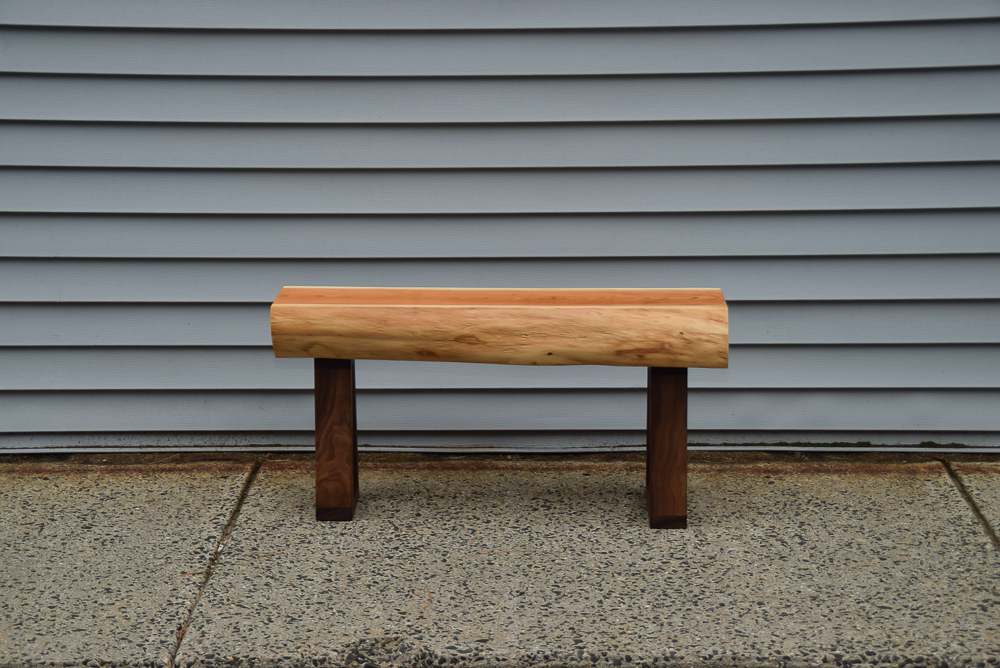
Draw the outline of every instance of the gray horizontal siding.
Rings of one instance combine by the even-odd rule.
[[[276,360],[270,355],[267,305],[283,285],[721,287],[731,303],[732,368],[692,371],[691,424],[693,442],[830,441],[999,443],[1000,356],[1000,6],[993,2],[594,2],[472,3],[432,0],[385,5],[245,2],[229,8],[189,0],[149,7],[110,0],[40,4],[13,0],[0,6],[2,28],[0,127],[0,382],[0,448],[135,446],[308,446],[312,417],[309,360]],[[535,368],[359,362],[361,442],[408,447],[633,447],[643,442],[643,370],[627,368]]]
[[[729,300],[730,338],[732,345],[757,344],[1000,344],[1000,300],[981,300],[888,302],[882,301],[813,302],[742,302]],[[269,346],[269,303],[140,304],[136,303],[0,303],[0,346],[36,347],[69,346],[184,346]]]
[[[586,212],[597,211],[749,211],[953,208],[1000,207],[1000,162],[996,163],[829,167],[679,168],[547,170],[309,170],[294,172],[283,170],[240,171],[92,169],[60,168],[0,168],[0,198],[10,210],[60,212],[237,213],[446,213]]]
[[[341,0],[332,5],[302,0],[287,0],[277,5],[263,0],[245,0],[237,5],[204,3],[197,0],[175,0],[168,4],[136,4],[128,0],[91,0],[84,4],[68,0],[39,3],[33,0],[6,0],[0,12],[0,21],[10,24],[193,28],[329,29],[406,30],[439,29],[617,27],[648,26],[712,26],[883,21],[920,21],[962,18],[996,17],[1000,11],[992,0],[956,0],[945,3],[935,0],[883,0],[877,3],[855,0],[832,3],[805,3],[794,0],[770,0],[750,4],[736,0],[705,0],[695,3],[678,0],[634,0],[609,4],[601,0],[552,0],[545,2],[514,1],[469,3],[462,0],[384,0],[375,4],[364,0]]]
[[[313,383],[311,359],[276,359],[269,347],[169,348],[0,348],[0,367],[6,370],[0,381],[0,390],[259,390],[310,389]],[[728,370],[691,369],[689,382],[692,388],[741,389],[814,388],[1000,388],[1000,347],[993,345],[917,346],[732,346]],[[357,382],[360,389],[500,389],[515,390],[522,387],[565,389],[646,388],[646,369],[630,367],[534,367],[437,363],[433,364],[362,360],[358,362]]]
[[[284,285],[355,285],[469,287],[720,287],[728,299],[740,301],[959,299],[1000,299],[1000,252],[989,255],[897,256],[766,257],[738,258],[575,258],[375,260],[191,260],[7,259],[0,263],[0,302],[90,301],[95,302],[271,302]]]
[[[4,240],[4,257],[194,258],[340,258],[345,259],[414,258],[647,257],[804,256],[835,256],[976,254],[1000,252],[1000,209],[952,209],[931,211],[779,212],[598,214],[397,216],[154,215],[0,214],[0,235]]]
[[[53,122],[0,123],[0,164],[38,166],[303,169],[593,167],[643,167],[805,165],[1000,161],[1000,116],[907,119],[726,122],[706,123],[530,124],[473,125],[454,127],[439,125],[319,125],[315,126],[67,123]]]
[[[692,429],[787,430],[1000,431],[1000,390],[926,390],[771,390],[692,390],[689,405],[689,424]],[[31,431],[263,431],[308,430],[313,426],[313,399],[311,391],[172,391],[0,392],[0,431],[23,432],[25,424],[31,424]],[[525,390],[514,392],[500,390],[364,391],[358,397],[358,422],[361,429],[415,432],[443,430],[560,430],[571,424],[576,430],[643,430],[645,422],[645,390],[596,390]]]
[[[125,31],[117,29],[72,30],[9,27],[0,31],[5,47],[2,57],[3,70],[18,72],[173,75],[282,76],[414,76],[629,74],[835,70],[979,66],[1000,63],[1000,22],[985,21],[944,24],[909,23],[869,25],[751,27],[727,30],[689,28],[665,29],[456,32],[310,32],[306,34],[275,31]],[[789,52],[801,55],[789,60]]]
[[[711,120],[874,117],[988,114],[1000,113],[1000,67],[964,69],[710,75],[421,78],[232,78],[44,75],[11,74],[0,76],[0,118],[27,120],[179,122],[356,123],[442,123]]]

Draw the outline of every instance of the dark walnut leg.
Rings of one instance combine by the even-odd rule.
[[[647,461],[646,476],[650,528],[687,528],[687,368],[649,367],[648,372],[647,420]]]
[[[358,481],[355,381],[353,360],[325,359],[315,359],[316,489],[316,520],[321,521],[349,521],[353,518],[359,492]]]

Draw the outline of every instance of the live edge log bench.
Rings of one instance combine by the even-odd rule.
[[[728,309],[720,289],[507,289],[284,287],[271,306],[272,343],[276,357],[315,357],[316,520],[351,521],[359,494],[354,359],[468,362],[531,365],[577,365],[648,366],[646,485],[650,528],[687,528],[687,368],[692,367],[725,368],[728,364]]]

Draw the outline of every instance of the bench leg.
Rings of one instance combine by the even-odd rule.
[[[650,528],[687,528],[687,368],[649,367],[648,372],[647,420],[647,457],[646,478]]]
[[[316,486],[316,520],[321,521],[350,521],[353,517],[358,497],[358,471],[354,361],[348,360],[316,358],[314,367],[315,389]]]

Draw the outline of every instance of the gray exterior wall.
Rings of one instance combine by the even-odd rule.
[[[785,3],[545,2],[216,3],[36,2],[9,0],[0,7],[0,165],[0,450],[172,447],[301,447],[311,444],[311,362],[271,357],[267,306],[283,285],[603,287],[720,287],[731,304],[731,369],[691,371],[690,441],[704,444],[815,443],[1000,445],[1000,2]],[[358,362],[360,441],[375,447],[585,449],[643,444],[645,370],[596,367],[531,368],[475,365]]]

